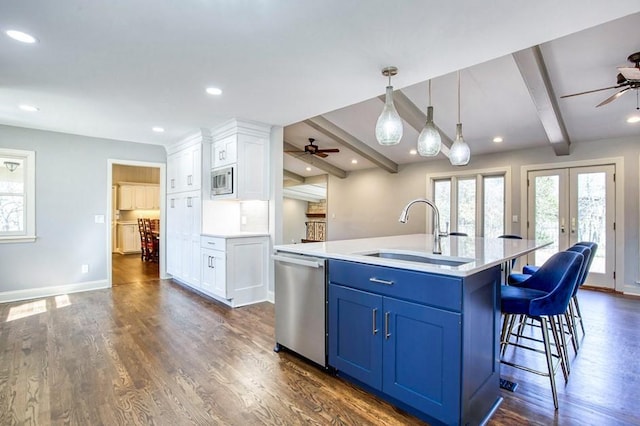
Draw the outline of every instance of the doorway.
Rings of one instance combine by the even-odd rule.
[[[616,166],[612,164],[527,171],[527,238],[532,239],[552,241],[552,244],[531,254],[528,259],[530,264],[541,265],[554,253],[561,251],[580,241],[592,241],[598,243],[598,248],[586,284],[592,286],[611,289],[615,289],[615,275],[616,255],[615,250],[616,234],[615,230],[616,205],[615,201],[616,187],[615,178]]]
[[[108,199],[110,226],[108,240],[109,282],[114,285],[161,279],[164,265],[164,227],[163,215],[165,200],[164,193],[165,189],[164,164],[140,162],[109,160],[109,194]],[[143,221],[154,226],[143,227]]]

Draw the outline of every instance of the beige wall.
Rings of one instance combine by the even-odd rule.
[[[305,222],[306,218],[305,214],[307,209],[307,202],[305,201],[288,198],[283,198],[283,244],[301,243],[301,239],[305,238],[306,232]]]
[[[426,174],[463,170],[450,165],[447,159],[438,159],[401,166],[399,173],[391,174],[379,169],[370,169],[351,173],[344,179],[330,177],[328,187],[328,239],[332,240],[400,234],[422,233],[426,231],[425,207],[419,206],[412,211],[408,224],[398,224],[398,217],[405,204],[412,199],[426,196]],[[623,275],[623,280],[618,279],[617,290],[640,294],[640,285],[635,283],[639,278],[638,268],[640,256],[639,241],[639,180],[640,136],[621,139],[574,143],[569,156],[556,156],[552,148],[546,147],[477,156],[472,156],[471,163],[463,169],[485,169],[511,166],[512,209],[511,215],[523,216],[521,209],[522,186],[520,173],[523,166],[539,164],[550,164],[618,157],[623,159],[623,172],[617,171],[617,185],[623,184],[624,199],[616,201],[618,209],[623,209],[622,224],[618,223],[616,245],[617,255],[622,260],[624,273],[617,272],[618,276]],[[512,223],[512,231],[520,233],[520,223]],[[506,142],[504,148],[508,149]]]

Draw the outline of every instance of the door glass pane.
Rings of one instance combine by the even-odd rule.
[[[21,195],[16,196],[6,195],[0,195],[0,233],[15,233],[24,231],[24,197]]]
[[[470,236],[475,236],[476,208],[476,178],[471,179],[458,180],[458,209],[457,228],[451,230],[466,233]]]
[[[483,178],[484,186],[484,237],[489,237],[493,238],[498,236],[504,234],[504,177],[502,176],[491,176]]]
[[[606,175],[603,171],[594,173],[582,173],[578,174],[577,215],[577,241],[587,241],[596,242],[598,246],[590,271],[600,273],[605,273],[606,243]],[[574,227],[572,223],[572,232]]]
[[[550,257],[555,253],[558,252],[559,242],[558,230],[560,226],[559,221],[559,175],[553,175],[551,176],[539,176],[535,177],[534,209],[535,239],[539,241],[552,241],[551,244],[534,252],[536,265],[541,265]]]
[[[447,227],[451,220],[451,211],[450,207],[451,201],[451,180],[437,180],[434,184],[434,201],[440,213],[440,226],[442,231],[448,231]]]

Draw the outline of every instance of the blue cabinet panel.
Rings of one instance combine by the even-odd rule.
[[[462,278],[453,277],[373,265],[361,264],[346,261],[330,260],[329,272],[331,283],[342,285],[387,296],[416,302],[460,312],[462,308]],[[384,281],[392,284],[383,284],[379,281]]]
[[[381,333],[382,297],[370,293],[335,285],[329,285],[329,364],[337,369],[370,386],[380,389],[382,385],[382,344]]]
[[[460,348],[461,314],[454,313],[392,298],[384,298],[384,312],[390,314],[388,336],[385,340],[383,351],[384,362],[383,377],[383,392],[408,404],[446,423],[452,423],[458,419],[460,407],[459,393],[460,385]]]

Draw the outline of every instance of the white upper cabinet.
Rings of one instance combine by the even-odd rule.
[[[212,134],[213,138],[213,145],[211,151],[211,163],[213,169],[224,167],[233,167],[233,192],[229,194],[210,196],[214,199],[265,200],[269,200],[269,144],[271,127],[263,124],[239,121],[234,119],[214,130]]]
[[[167,169],[168,181],[167,192],[172,193],[197,190],[200,190],[202,182],[202,154],[201,145],[197,144],[168,155],[167,164]]]
[[[120,183],[118,186],[118,197],[117,206],[118,210],[135,210],[140,209],[151,210],[155,210],[159,209],[160,200],[159,185],[152,184],[132,183]]]

